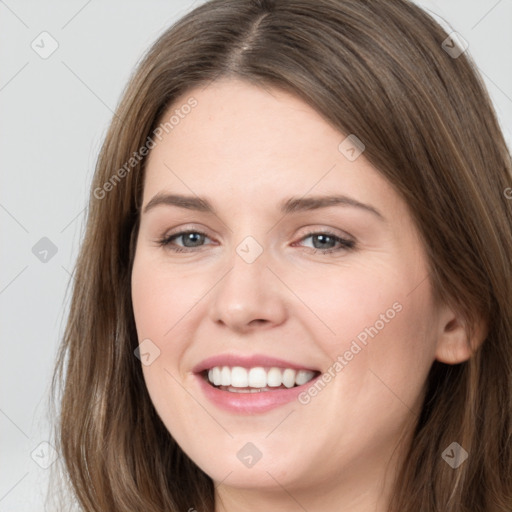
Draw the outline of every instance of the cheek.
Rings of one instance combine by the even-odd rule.
[[[190,323],[194,317],[194,308],[205,293],[205,282],[199,276],[168,270],[155,262],[153,258],[142,250],[136,256],[133,267],[131,288],[134,315],[139,343],[149,339],[151,358],[150,364],[142,364],[143,377],[152,402],[157,412],[169,431],[186,444],[189,434],[180,417],[197,417],[204,413],[191,398],[183,385],[185,377],[180,368],[180,362],[190,342]],[[173,410],[179,410],[181,415],[171,414]],[[207,415],[200,420],[208,421]]]
[[[401,266],[394,265],[376,265],[333,272],[323,286],[311,286],[310,280],[295,283],[294,288],[315,315],[309,314],[307,322],[311,332],[316,324],[315,342],[330,362],[324,371],[330,371],[332,377],[343,374],[343,379],[332,379],[353,397],[357,397],[371,407],[380,406],[386,402],[402,402],[409,407],[414,407],[420,395],[429,370],[435,357],[435,339],[432,295],[428,280],[416,286],[424,274],[424,268],[397,270]]]
[[[369,341],[368,364],[375,378],[388,393],[410,409],[419,412],[423,389],[430,369],[435,358],[436,338],[434,310],[431,298],[431,291],[429,282],[425,282],[412,293],[403,294],[399,300],[402,307],[400,311]],[[373,326],[379,328],[381,324]]]
[[[205,291],[198,277],[187,276],[183,277],[178,271],[171,272],[142,250],[136,257],[133,265],[131,286],[134,317],[141,352],[150,352],[149,361],[141,360],[143,373],[148,391],[158,412],[164,412],[169,407],[168,400],[180,402],[182,398],[176,381],[184,379],[179,365],[191,339],[190,332],[186,332],[192,317],[191,313]]]
[[[399,323],[407,304],[411,302],[407,294],[411,288],[410,282],[415,280],[404,274],[400,276],[393,261],[383,265],[378,263],[363,265],[325,267],[318,271],[298,274],[290,272],[285,275],[285,280],[307,308],[301,315],[301,321],[307,324],[310,331],[316,334],[315,339],[329,354],[333,354],[355,338],[359,338],[362,344],[378,334],[389,330],[389,325]]]
[[[172,337],[175,341],[174,331],[180,322],[200,301],[208,289],[208,285],[203,277],[196,273],[166,268],[143,253],[135,258],[132,274],[132,300],[135,320],[139,339],[149,338],[161,345]]]

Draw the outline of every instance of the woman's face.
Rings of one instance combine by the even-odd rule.
[[[354,495],[382,476],[401,433],[408,433],[419,412],[425,381],[438,347],[439,313],[433,302],[425,254],[405,203],[383,177],[365,159],[362,149],[295,96],[273,88],[267,91],[241,81],[224,79],[182,95],[163,120],[175,116],[150,154],[146,169],[141,220],[132,277],[133,304],[145,381],[154,406],[169,432],[193,461],[225,489],[286,490],[296,496],[307,489],[326,490],[345,485]],[[219,386],[206,382],[208,372]]]

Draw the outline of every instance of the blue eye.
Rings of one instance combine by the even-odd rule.
[[[199,231],[183,231],[158,240],[160,246],[165,247],[174,252],[195,252],[194,249],[202,247],[206,239],[210,240],[208,236],[204,233]],[[352,249],[356,246],[354,240],[345,239],[329,232],[313,232],[301,238],[300,242],[310,238],[314,241],[311,248],[315,253],[319,251],[323,254],[327,254]],[[181,239],[181,244],[177,245],[174,242]]]
[[[159,240],[159,245],[167,247],[172,250],[176,252],[190,252],[187,250],[197,247],[201,247],[201,245],[208,236],[204,233],[196,231],[185,231],[183,232],[177,233]],[[173,241],[181,238],[184,246],[177,246],[172,244]]]
[[[307,235],[300,240],[303,241],[309,238],[313,239],[313,247],[310,247],[316,252],[319,250],[325,254],[345,250],[353,249],[355,245],[355,241],[342,238],[329,232],[314,232]],[[339,247],[336,247],[337,243]]]

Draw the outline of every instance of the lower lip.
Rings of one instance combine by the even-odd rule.
[[[220,390],[212,385],[204,378],[202,374],[196,374],[201,389],[205,396],[215,405],[227,411],[242,414],[249,414],[262,413],[278,407],[287,403],[297,400],[298,395],[314,384],[320,375],[303,385],[287,389],[281,389],[273,391],[263,391],[255,393],[239,393]]]

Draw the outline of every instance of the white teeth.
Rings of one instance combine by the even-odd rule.
[[[267,375],[263,367],[256,367],[250,369],[248,377],[248,386],[254,388],[265,387],[267,384]]]
[[[235,388],[251,388],[249,392],[258,392],[267,388],[276,388],[283,385],[287,388],[303,385],[313,379],[315,372],[308,370],[297,370],[288,368],[284,369],[276,367],[269,368],[255,367],[249,369],[237,366],[233,367],[224,366],[209,369],[207,373],[209,382],[216,386],[225,386],[230,391],[236,392]]]
[[[267,376],[267,385],[270,387],[279,387],[282,383],[282,373],[280,369],[278,368],[273,367],[268,371]]]
[[[295,379],[295,383],[300,386],[306,383],[311,380],[314,374],[310,371],[306,370],[298,370]]]
[[[295,385],[295,381],[296,371],[292,369],[285,369],[283,373],[282,379],[284,387],[290,388],[294,386]]]
[[[223,385],[225,385],[239,388],[248,387],[248,372],[246,368],[240,367],[233,367],[231,370],[231,380],[230,384],[225,384],[223,378]],[[225,371],[229,372],[229,367],[223,367],[223,375]]]
[[[220,385],[227,386],[231,384],[231,372],[229,368],[227,367],[223,367],[220,371]]]

